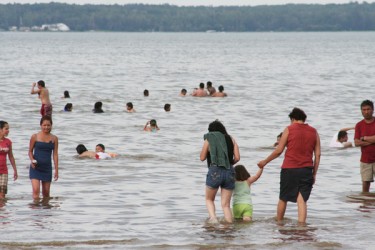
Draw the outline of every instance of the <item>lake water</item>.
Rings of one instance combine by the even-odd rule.
[[[7,200],[0,209],[0,249],[49,249],[59,247],[74,249],[218,249],[372,249],[374,243],[375,217],[375,203],[350,200],[347,195],[360,193],[359,148],[340,150],[327,148],[332,136],[340,128],[352,126],[362,118],[359,106],[363,99],[374,99],[375,59],[375,32],[331,33],[87,33],[19,33],[1,32],[0,37],[0,93],[2,104],[0,118],[9,122],[11,128],[9,137],[13,142],[19,177],[17,181],[9,180]],[[205,186],[206,164],[198,159],[208,124],[215,119],[221,120],[240,146],[241,162],[253,175],[257,170],[256,163],[268,155],[277,136],[289,123],[288,114],[295,105],[307,112],[307,122],[318,130],[322,144],[322,158],[317,180],[308,204],[307,226],[298,226],[296,204],[288,203],[285,223],[279,225],[274,220],[279,189],[279,174],[282,157],[270,163],[259,180],[252,187],[254,208],[253,223],[209,226],[204,223],[207,217],[204,193]],[[36,95],[30,95],[31,83],[44,79],[51,95],[54,122],[53,131],[59,138],[60,179],[51,186],[52,199],[46,204],[33,204],[28,173],[28,146],[31,135],[39,131],[40,102]],[[189,93],[201,82],[212,81],[215,87],[224,85],[228,98],[210,98],[178,97],[180,90],[185,87]],[[80,159],[76,157],[75,146],[81,142],[93,151],[98,142],[106,145],[108,151],[120,154],[119,158],[107,160]],[[158,133],[143,133],[143,126],[149,119],[156,119],[160,128]],[[105,113],[94,115],[91,111],[96,101],[102,101]],[[133,102],[136,113],[124,113],[126,102]],[[72,102],[74,107],[71,113],[61,111],[67,102]],[[71,99],[61,99],[64,90],[70,90]],[[216,202],[219,217],[223,217],[218,195]],[[171,103],[171,112],[167,113],[163,110],[164,103]],[[143,97],[144,88],[150,91],[150,97]],[[353,130],[348,135],[353,141]]]

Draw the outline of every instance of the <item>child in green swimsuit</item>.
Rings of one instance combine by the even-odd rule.
[[[251,190],[250,188],[251,184],[258,180],[261,175],[262,175],[263,169],[259,168],[258,172],[253,176],[251,176],[243,165],[238,165],[234,167],[235,173],[235,188],[233,194],[233,213],[235,219],[241,219],[244,221],[252,221],[252,216],[253,210],[251,196]]]

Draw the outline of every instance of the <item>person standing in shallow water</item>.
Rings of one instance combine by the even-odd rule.
[[[277,221],[283,221],[288,201],[297,202],[298,208],[298,222],[305,223],[307,216],[307,202],[311,193],[312,187],[315,182],[320,160],[321,151],[319,134],[317,133],[316,129],[305,123],[307,117],[303,110],[295,107],[289,115],[292,124],[285,128],[283,132],[279,143],[275,150],[265,159],[259,162],[258,165],[261,169],[270,162],[281,155],[286,147],[287,148],[281,168],[280,181],[280,189],[279,200],[277,208]]]
[[[49,96],[49,91],[45,86],[45,82],[42,80],[41,80],[37,82],[39,83],[35,83],[35,81],[32,85],[31,94],[38,94],[42,104],[40,111],[41,116],[46,116],[44,115],[52,116],[52,105]],[[35,89],[36,84],[38,85],[37,89]]]
[[[361,147],[361,152],[360,167],[362,182],[362,192],[369,192],[371,183],[374,181],[375,169],[375,117],[373,116],[374,108],[373,102],[369,100],[366,100],[361,103],[361,112],[364,119],[357,123],[355,127],[355,133],[354,140],[355,146]]]
[[[12,147],[12,143],[7,137],[9,133],[9,124],[5,121],[0,121],[0,199],[4,199],[7,193],[8,175],[7,159],[5,158],[8,156],[10,162],[13,168],[13,172],[14,180],[15,182],[17,180],[18,176],[15,160],[13,154]]]
[[[204,135],[204,143],[200,155],[200,160],[203,161],[207,160],[208,170],[206,178],[206,189],[205,193],[206,201],[206,205],[209,215],[208,223],[217,223],[218,221],[215,209],[215,197],[220,187],[221,191],[221,204],[224,214],[225,221],[229,223],[233,223],[233,218],[230,204],[232,193],[235,187],[235,172],[233,168],[233,164],[237,163],[240,159],[239,147],[234,139],[227,132],[223,124],[220,121],[216,120],[209,124],[208,133]]]
[[[52,127],[52,120],[50,116],[43,116],[40,121],[41,131],[31,136],[29,148],[29,157],[31,162],[30,165],[29,176],[31,181],[33,193],[33,199],[35,200],[39,199],[40,191],[40,186],[42,186],[42,193],[44,199],[50,197],[50,187],[52,179],[52,167],[51,156],[53,157],[54,167],[55,168],[54,175],[54,180],[57,181],[58,179],[58,137],[51,133]]]

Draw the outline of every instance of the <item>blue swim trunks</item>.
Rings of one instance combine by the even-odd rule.
[[[235,172],[232,165],[228,170],[227,168],[214,165],[212,165],[211,167],[210,165],[206,178],[206,184],[209,188],[216,189],[220,187],[224,189],[231,190],[235,189]]]

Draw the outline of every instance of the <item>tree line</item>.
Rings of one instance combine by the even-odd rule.
[[[64,23],[73,31],[87,31],[91,30],[104,31],[147,32],[153,31],[158,32],[200,32],[210,30],[230,32],[275,31],[366,31],[375,30],[375,3],[364,3],[353,2],[346,4],[296,4],[261,6],[228,6],[214,7],[210,6],[180,7],[166,4],[162,5],[131,4],[125,5],[81,5],[57,3],[39,4],[0,4],[0,29],[7,30],[12,26],[39,26],[50,23]]]

